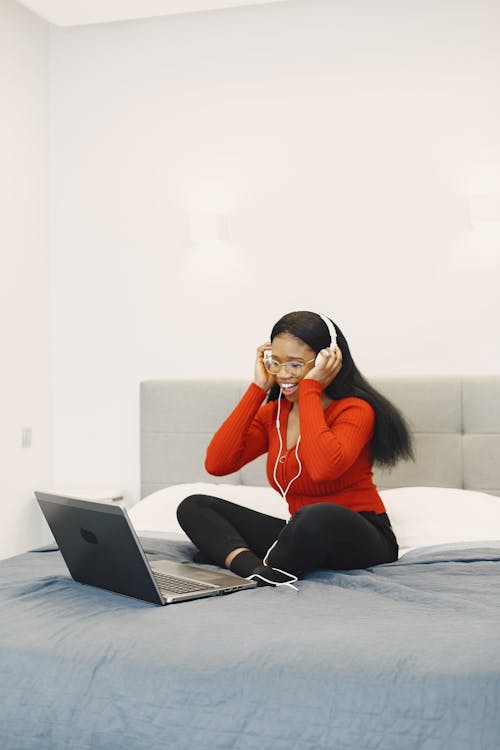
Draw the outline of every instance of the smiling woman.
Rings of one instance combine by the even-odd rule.
[[[291,517],[288,522],[207,495],[193,495],[183,500],[178,510],[179,523],[200,551],[200,559],[227,567],[239,575],[255,579],[263,585],[290,585],[300,577],[319,568],[344,569],[361,568],[397,560],[398,545],[383,503],[373,481],[373,461],[387,466],[412,456],[411,440],[404,419],[397,409],[365,380],[355,365],[344,335],[332,321],[319,313],[300,311],[286,314],[273,326],[270,341],[258,346],[253,382],[237,406],[215,434],[207,450],[206,470],[218,476],[232,473],[266,452],[268,481],[287,502]]]
[[[288,334],[285,334],[276,340],[275,354],[269,349],[264,350],[264,364],[267,371],[272,375],[279,376],[283,371],[283,377],[280,379],[282,392],[288,397],[298,391],[298,381],[306,370],[307,366],[316,361],[314,356],[306,361],[299,353],[291,354],[286,352],[304,350],[302,354],[310,353],[309,347]],[[284,362],[280,361],[282,357],[286,358]]]

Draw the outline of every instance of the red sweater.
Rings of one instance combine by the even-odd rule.
[[[385,512],[385,508],[373,481],[370,442],[373,435],[375,416],[373,408],[364,400],[350,397],[334,401],[324,411],[321,402],[322,384],[312,379],[306,379],[299,382],[300,418],[300,434],[299,457],[302,464],[302,473],[292,484],[286,497],[291,515],[304,506],[319,502],[331,502],[359,511]],[[221,476],[235,472],[257,457],[267,452],[267,478],[272,487],[280,491],[272,476],[280,447],[276,424],[277,400],[264,404],[265,392],[252,383],[238,404],[216,433],[208,446],[205,465],[208,473]],[[283,489],[297,473],[299,468],[294,447],[285,453],[287,424],[292,404],[283,397],[281,401],[280,424],[284,455],[278,463],[277,476]]]

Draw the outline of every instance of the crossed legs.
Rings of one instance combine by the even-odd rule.
[[[208,495],[192,495],[183,500],[177,511],[179,523],[206,560],[246,577],[260,564],[268,553],[265,564],[300,576],[320,568],[343,570],[363,568],[397,559],[397,543],[386,516],[373,513],[359,513],[332,503],[318,503],[304,507],[297,511],[289,522]]]

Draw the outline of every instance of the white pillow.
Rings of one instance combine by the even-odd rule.
[[[404,487],[380,491],[400,547],[401,551],[411,548],[456,542],[500,539],[500,498],[482,492],[452,488],[424,487]]]
[[[134,527],[137,531],[183,532],[177,521],[176,513],[177,507],[184,498],[193,494],[203,494],[212,495],[252,509],[264,513],[285,519],[289,518],[288,507],[279,494],[270,487],[264,487],[208,483],[192,483],[175,485],[159,490],[147,496],[129,510],[128,514]]]
[[[380,491],[399,544],[401,554],[411,548],[465,541],[500,539],[500,498],[485,493],[461,489],[429,487],[404,487]],[[146,497],[128,511],[133,525],[140,532],[183,532],[176,519],[176,509],[183,499],[192,494],[210,494],[261,512],[285,519],[289,517],[288,508],[279,494],[270,487],[261,487],[208,483],[177,484],[157,491]]]

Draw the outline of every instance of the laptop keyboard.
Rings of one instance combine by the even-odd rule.
[[[154,571],[154,576],[160,588],[167,591],[181,594],[188,593],[215,588],[212,584],[205,583],[201,583],[176,577]]]

